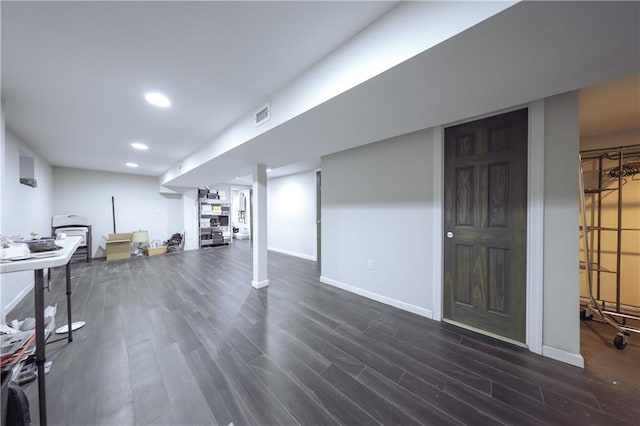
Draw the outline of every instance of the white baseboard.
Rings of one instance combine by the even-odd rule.
[[[258,289],[266,287],[269,285],[269,280],[264,280],[262,281],[252,281],[251,285],[253,286],[251,287]]]
[[[432,310],[424,308],[394,299],[356,287],[322,276],[320,278],[321,282],[362,296],[415,314],[431,319],[433,319],[433,314]]]
[[[3,311],[5,315],[13,309],[28,295],[33,288],[34,284],[33,280],[21,290],[8,304],[4,306]]]
[[[580,368],[584,368],[584,359],[582,355],[569,352],[562,349],[556,348],[551,346],[543,345],[542,350],[542,355],[546,357],[554,359]]]
[[[314,256],[304,254],[292,251],[272,247],[268,247],[268,250],[280,253],[297,257],[304,259],[313,261],[317,261],[317,258]]]

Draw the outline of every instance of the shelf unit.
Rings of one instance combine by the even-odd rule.
[[[199,248],[213,246],[226,245],[230,243],[232,234],[230,224],[230,204],[215,198],[200,198],[198,203],[199,237]]]
[[[640,317],[636,314],[640,307],[625,303],[621,290],[623,280],[621,263],[623,252],[622,246],[623,236],[634,234],[640,235],[640,228],[623,226],[623,210],[628,209],[627,214],[637,215],[636,211],[631,214],[633,207],[624,201],[623,192],[631,189],[624,187],[635,183],[636,175],[640,175],[640,145],[587,151],[580,152],[580,164],[581,212],[582,224],[580,228],[585,260],[580,264],[580,268],[585,270],[588,289],[588,298],[585,302],[585,310],[581,312],[582,319],[590,319],[595,312],[618,331],[613,344],[620,350],[626,346],[629,332],[640,333],[640,327],[628,323],[631,321],[636,323],[640,322]],[[605,295],[605,280],[615,292],[613,300]],[[605,202],[608,209],[615,213],[605,221]],[[605,240],[615,242],[615,249],[612,243],[605,244]],[[606,274],[612,279],[603,279]],[[609,262],[604,261],[608,254]]]

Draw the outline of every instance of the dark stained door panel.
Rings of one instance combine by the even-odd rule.
[[[445,132],[444,293],[444,318],[520,342],[525,342],[526,294],[527,159],[528,111],[523,109],[508,113],[447,128]]]

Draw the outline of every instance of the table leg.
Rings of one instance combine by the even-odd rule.
[[[35,314],[36,324],[35,332],[36,334],[36,362],[38,374],[39,413],[40,421],[40,426],[46,426],[47,422],[46,415],[47,411],[46,398],[45,370],[44,365],[46,360],[44,331],[45,327],[44,320],[44,277],[42,268],[34,271]]]
[[[67,300],[68,334],[68,342],[73,342],[72,319],[71,294],[72,294],[71,289],[71,280],[70,261],[66,265],[66,292]]]

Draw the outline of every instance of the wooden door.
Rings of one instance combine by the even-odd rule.
[[[444,129],[445,130],[444,295],[444,318],[520,342],[525,342],[526,302],[527,151],[528,111],[524,109]]]

